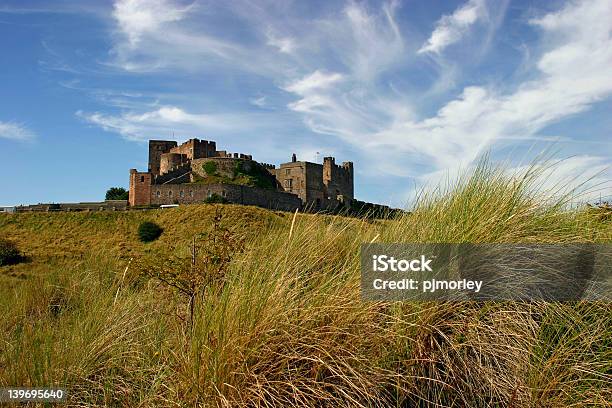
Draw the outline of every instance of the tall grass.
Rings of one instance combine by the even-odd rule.
[[[612,311],[609,303],[409,303],[361,302],[359,290],[359,247],[365,242],[610,242],[611,226],[587,211],[566,211],[560,204],[532,191],[529,178],[511,180],[501,171],[484,164],[449,189],[422,195],[413,211],[394,220],[376,221],[342,217],[275,213],[235,206],[221,206],[228,228],[246,236],[246,250],[234,257],[224,284],[210,289],[196,306],[192,329],[188,323],[185,299],[155,280],[143,279],[133,263],[125,273],[130,258],[188,256],[190,238],[213,220],[215,206],[195,206],[149,213],[165,230],[159,241],[146,246],[138,242],[134,230],[144,216],[137,213],[111,214],[82,228],[77,214],[11,215],[0,221],[0,229],[29,251],[33,264],[3,270],[0,309],[0,386],[64,384],[69,390],[69,404],[76,406],[417,406],[506,406],[525,407],[604,406],[612,400]],[[89,229],[96,232],[98,248],[82,249],[73,256],[57,257],[37,243],[40,222],[65,232],[65,239],[78,241]],[[44,255],[44,265],[35,261]]]

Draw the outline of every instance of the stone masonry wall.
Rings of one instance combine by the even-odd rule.
[[[189,160],[214,156],[216,155],[216,143],[213,141],[200,140],[196,138],[197,139],[191,139],[180,145],[175,147],[170,150],[171,153],[177,153],[185,155]]]
[[[131,169],[130,172],[129,199],[129,205],[131,206],[150,205],[152,174],[147,172],[148,173],[139,172],[135,169]]]
[[[335,164],[335,159],[332,157],[325,157],[323,167],[323,182],[325,186],[325,194],[327,199],[335,199],[339,194],[349,198],[353,199],[353,168],[351,162],[345,162],[340,166]]]
[[[245,186],[229,184],[166,184],[162,185],[152,185],[150,200],[152,205],[173,204],[182,204],[201,203],[214,193],[235,204],[252,205],[276,210],[293,211],[301,207],[302,203],[299,197],[288,193]]]
[[[149,142],[149,146],[148,171],[155,175],[160,174],[160,167],[161,155],[168,152],[173,148],[177,146],[177,141],[151,140]]]

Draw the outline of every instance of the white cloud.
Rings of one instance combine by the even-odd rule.
[[[336,46],[338,52],[343,53],[345,59],[344,63],[354,76],[363,81],[371,80],[388,68],[402,61],[406,58],[404,51],[404,42],[398,26],[395,20],[395,11],[399,6],[399,2],[383,3],[380,13],[369,12],[365,6],[352,2],[344,9],[344,21],[340,25],[337,33],[331,32],[328,40],[334,41],[335,36],[343,42]],[[346,27],[347,35],[343,35],[341,27]]]
[[[262,97],[252,98],[250,98],[249,101],[252,105],[262,108],[266,106],[266,99],[268,99],[264,96],[260,96]]]
[[[470,0],[454,11],[453,14],[443,16],[437,23],[436,27],[429,38],[418,51],[418,53],[432,53],[439,54],[448,46],[459,41],[476,22],[487,17],[487,10],[484,0]]]
[[[286,91],[295,93],[299,95],[306,95],[316,90],[326,89],[333,84],[342,80],[343,76],[338,73],[327,73],[317,70],[316,71],[302,78],[291,83],[284,87]]]
[[[286,120],[279,118],[268,112],[196,113],[189,112],[176,106],[168,105],[145,111],[128,110],[114,115],[97,112],[89,112],[77,111],[76,116],[87,122],[100,127],[104,130],[122,135],[126,139],[134,141],[145,141],[152,138],[167,138],[181,140],[194,137],[205,138],[209,135],[220,136],[234,140],[242,140],[244,144],[255,145],[259,142],[252,137],[252,132],[268,132],[275,135],[290,128]]]
[[[155,32],[164,26],[164,24],[179,21],[184,18],[185,14],[189,11],[192,5],[181,7],[167,0],[120,0],[115,3],[113,15],[117,22],[119,27],[128,38],[131,45],[134,46],[138,44],[144,34]]]
[[[193,19],[198,9],[196,1],[187,5],[171,0],[116,0],[113,15],[120,34],[114,38],[115,42],[110,54],[112,58],[107,64],[129,72],[151,72],[177,68],[188,71],[194,71],[211,64],[230,61],[242,61],[241,68],[255,70],[260,68],[256,53],[247,47],[207,34],[203,29],[207,27],[194,23]]]
[[[268,39],[267,44],[278,49],[279,52],[287,54],[290,54],[294,52],[296,48],[296,42],[293,38],[287,37],[279,37],[273,34],[272,32],[268,31],[267,36]]]
[[[202,132],[244,128],[248,127],[247,119],[238,115],[218,114],[197,114],[189,113],[180,108],[173,106],[164,106],[155,110],[138,113],[131,111],[125,112],[118,115],[106,115],[98,112],[94,113],[76,112],[77,116],[108,131],[116,132],[131,140],[146,140],[153,134],[160,134],[170,135],[175,132],[181,137],[186,134],[196,138]]]
[[[24,141],[33,139],[35,136],[35,134],[24,126],[25,125],[13,122],[4,122],[0,121],[0,138],[4,138],[14,140]]]

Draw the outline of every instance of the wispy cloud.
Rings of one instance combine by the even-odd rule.
[[[251,104],[260,108],[262,108],[267,106],[266,101],[267,98],[265,96],[261,96],[261,97],[254,98],[250,98],[249,101]]]
[[[198,3],[180,3],[169,0],[138,4],[133,0],[118,0],[113,15],[120,35],[114,37],[113,56],[117,67],[130,71],[162,71],[166,75],[189,72],[246,77],[270,87],[265,91],[276,92],[275,106],[286,106],[287,110],[275,109],[275,114],[299,117],[311,132],[311,144],[317,146],[336,146],[367,158],[360,165],[378,173],[424,179],[445,169],[455,169],[462,164],[467,165],[496,144],[524,143],[546,127],[586,110],[612,93],[612,78],[608,73],[612,60],[610,32],[612,5],[607,0],[582,0],[568,3],[560,9],[533,19],[520,28],[535,35],[528,46],[531,64],[519,67],[521,71],[510,83],[476,77],[450,95],[445,84],[435,93],[435,106],[422,107],[424,102],[431,103],[431,88],[419,87],[425,70],[430,83],[454,82],[457,76],[444,69],[433,73],[412,50],[437,57],[450,46],[460,41],[478,45],[484,40],[467,35],[482,23],[485,35],[493,35],[504,14],[488,8],[484,0],[469,0],[450,14],[441,17],[426,42],[420,46],[409,42],[411,29],[397,15],[400,2],[376,4],[349,2],[314,18],[292,13],[292,7],[268,7],[248,1],[226,4],[211,10]],[[201,132],[252,131],[251,125],[261,119],[235,109],[223,114],[201,114],[202,108],[188,108],[176,103],[167,103],[163,106],[132,106],[121,114],[79,113],[84,120],[138,141],[180,127],[186,134],[197,135]],[[221,22],[240,21],[240,39],[225,30]],[[264,96],[243,99],[260,108],[269,102]],[[407,86],[395,86],[402,82],[420,70],[422,75]],[[265,115],[262,126],[269,126],[277,117]]]
[[[4,138],[12,140],[22,141],[26,141],[31,140],[35,138],[35,134],[24,125],[19,123],[11,122],[6,122],[0,121],[0,138]]]
[[[296,47],[296,42],[293,38],[289,37],[281,37],[275,34],[270,30],[266,33],[267,39],[267,44],[278,49],[279,52],[283,53],[290,54],[294,52]]]
[[[97,112],[93,113],[86,113],[82,111],[76,111],[77,116],[88,122],[99,126],[108,131],[116,132],[131,140],[140,141],[147,140],[153,134],[159,134],[172,135],[175,131],[180,138],[189,137],[196,137],[201,133],[234,130],[245,130],[253,127],[254,114],[215,114],[189,113],[176,106],[164,106],[154,110],[142,112],[127,111],[118,115],[109,115]]]
[[[484,0],[470,0],[457,9],[450,15],[445,15],[438,21],[434,30],[429,38],[418,51],[418,53],[432,53],[439,54],[448,46],[459,41],[474,24],[487,17],[487,8]]]
[[[393,173],[400,175],[416,175],[411,168],[402,163],[426,159],[433,171],[443,168],[456,168],[460,162],[469,163],[500,138],[525,137],[533,135],[548,125],[587,109],[594,103],[610,95],[612,91],[612,78],[608,73],[612,60],[610,29],[612,19],[611,4],[602,0],[570,4],[558,12],[550,13],[539,19],[532,20],[531,24],[540,29],[548,47],[542,54],[533,75],[537,78],[518,84],[514,92],[502,92],[503,86],[472,86],[464,88],[459,96],[443,105],[435,115],[418,120],[410,117],[410,111],[399,109],[400,100],[382,98],[380,93],[359,96],[348,90],[337,95],[320,94],[306,107],[296,104],[290,106],[304,113],[313,131],[338,135],[348,142],[369,149],[378,149],[389,158],[389,150],[401,155],[405,160],[386,160],[389,165],[394,164]],[[387,107],[387,114],[381,113],[383,106]]]
[[[117,21],[118,25],[121,30],[127,37],[132,46],[138,45],[142,36],[148,33],[156,33],[168,23],[180,21],[193,5],[181,7],[170,1],[164,0],[124,0],[116,2],[113,15]]]
[[[311,92],[317,90],[325,89],[343,79],[343,75],[336,73],[325,73],[316,69],[316,71],[300,79],[295,81],[284,87],[286,91],[295,93],[299,95],[306,95]]]

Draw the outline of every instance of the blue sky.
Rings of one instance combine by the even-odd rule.
[[[589,177],[588,198],[611,197],[612,129],[612,4],[609,0],[525,2],[480,0],[456,1],[239,1],[118,0],[112,1],[3,1],[0,5],[0,158],[3,168],[0,204],[100,200],[109,186],[127,186],[129,168],[147,169],[147,139],[186,139],[194,137],[216,141],[220,149],[253,154],[256,160],[276,164],[287,161],[294,151],[300,160],[316,161],[326,155],[355,162],[357,198],[400,206],[422,185],[435,183],[470,166],[484,152],[518,170],[543,149],[563,160],[543,180],[548,187],[570,187]]]

